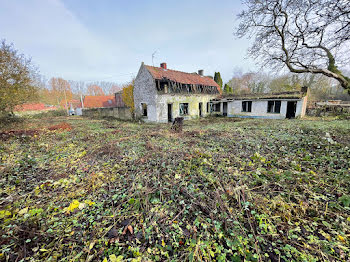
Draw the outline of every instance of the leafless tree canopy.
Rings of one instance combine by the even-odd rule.
[[[345,76],[339,69],[349,62],[350,54],[349,48],[350,44],[350,4],[349,0],[245,0],[243,3],[247,8],[239,14],[240,23],[235,34],[239,37],[247,36],[255,39],[249,50],[249,55],[256,59],[261,60],[263,65],[275,67],[282,65],[287,67],[291,72],[298,73],[308,73],[321,74],[336,79],[341,85],[345,89],[350,93],[350,78]]]

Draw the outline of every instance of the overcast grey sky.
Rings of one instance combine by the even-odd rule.
[[[153,65],[158,66],[162,62],[167,62],[168,68],[189,72],[193,72],[203,68],[206,74],[212,75],[216,71],[220,71],[224,81],[229,80],[236,69],[240,68],[246,71],[256,69],[255,64],[252,60],[245,59],[248,40],[236,40],[233,34],[236,23],[236,16],[242,7],[239,0],[176,0],[152,0],[146,1],[102,0],[0,0],[0,38],[4,38],[8,42],[13,42],[16,48],[21,52],[32,57],[33,61],[39,68],[41,73],[48,78],[54,76],[72,80],[95,81],[113,81],[122,83],[131,79],[133,74],[136,75],[142,61],[152,66],[152,53],[156,52]]]

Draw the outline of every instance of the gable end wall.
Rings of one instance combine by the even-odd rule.
[[[134,95],[135,117],[141,117],[144,121],[148,122],[149,121],[153,121],[151,122],[157,121],[157,110],[156,99],[157,93],[155,83],[153,78],[149,71],[148,71],[144,65],[141,65],[140,69],[134,83]],[[141,103],[147,103],[147,117],[142,117],[142,112]]]

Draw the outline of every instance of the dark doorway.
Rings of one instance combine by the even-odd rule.
[[[172,114],[172,104],[168,104],[168,122],[172,122],[173,119]]]
[[[223,102],[223,116],[227,116],[227,102]]]
[[[200,102],[199,105],[199,117],[202,117],[202,102]]]
[[[296,107],[297,103],[296,101],[288,101],[287,104],[287,109],[286,118],[292,119],[290,118],[295,118],[296,111]]]

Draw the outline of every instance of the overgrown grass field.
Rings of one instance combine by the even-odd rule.
[[[42,117],[8,125],[0,130],[0,260],[7,261],[293,261],[350,261],[350,120],[251,120],[212,118],[185,122],[183,133],[173,133],[168,124],[143,124],[110,120],[95,120],[76,117]]]

